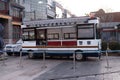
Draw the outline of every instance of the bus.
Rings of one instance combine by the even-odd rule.
[[[74,22],[74,24],[69,24],[69,25],[64,22],[62,21],[61,23],[54,23],[57,24],[53,26],[53,25],[51,22],[52,26],[48,25],[49,26],[42,25],[44,26],[27,26],[22,28],[22,40],[23,38],[22,49],[23,51],[28,52],[28,57],[30,58],[34,58],[36,56],[42,56],[42,55],[45,51],[46,56],[68,56],[66,57],[72,56],[75,52],[75,56],[76,60],[81,60],[87,57],[100,57],[101,55],[101,44],[100,33],[99,18],[85,18],[85,20],[79,23],[78,22]],[[63,26],[62,22],[65,24]]]

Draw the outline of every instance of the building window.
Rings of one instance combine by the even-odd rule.
[[[11,0],[16,3],[20,3],[20,0]]]
[[[13,7],[13,16],[16,17],[20,17],[20,9]]]
[[[2,0],[0,1],[6,2],[9,0]]]
[[[5,10],[5,3],[4,2],[0,2],[0,10]]]
[[[18,26],[13,26],[13,39],[19,39],[21,34],[21,28]]]
[[[23,0],[23,3],[25,3],[25,0]]]

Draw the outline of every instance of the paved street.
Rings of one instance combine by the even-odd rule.
[[[102,60],[98,61],[98,59],[92,58],[90,60],[90,58],[86,61],[82,61],[76,62],[76,69],[73,69],[73,63],[69,61],[66,61],[58,65],[49,71],[45,73],[34,79],[35,80],[120,80],[120,70],[119,66],[120,66],[119,60],[120,62],[120,58],[119,56],[117,57],[113,57],[111,56],[108,58],[109,62],[109,66],[107,66],[106,59],[105,57],[102,57]]]
[[[0,80],[32,80],[39,75],[47,71],[49,71],[49,70],[62,62],[64,61],[56,60],[58,61],[54,60],[46,60],[45,66],[46,64],[47,68],[44,68],[44,64],[42,63],[44,63],[42,59],[28,59],[26,56],[22,57],[21,65],[20,63],[20,59],[19,57],[11,56],[13,57],[9,57],[7,58],[9,59],[5,60],[5,64],[4,66],[3,61],[0,61]]]
[[[90,58],[85,61],[76,61],[76,68],[73,64],[73,61],[69,59],[47,59],[45,62],[41,59],[28,59],[26,56],[22,57],[21,64],[20,63],[20,59],[19,57],[11,56],[10,58],[9,56],[7,60],[5,60],[5,64],[3,64],[3,61],[0,61],[0,80],[119,80],[120,78],[120,67],[119,69],[120,63],[119,64],[120,58],[120,56],[112,56],[108,57],[109,62],[109,66],[107,66],[106,57],[102,57],[102,59],[100,61],[96,58]],[[105,68],[108,67],[110,68]]]

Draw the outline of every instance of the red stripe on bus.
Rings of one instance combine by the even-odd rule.
[[[63,41],[62,44],[64,46],[73,46],[77,45],[77,41]]]
[[[62,46],[76,46],[77,45],[77,41],[62,41]],[[61,41],[51,41],[49,42],[48,40],[48,46],[61,46]]]
[[[49,42],[48,40],[48,46],[60,46],[61,44],[61,42],[59,41],[51,41]]]

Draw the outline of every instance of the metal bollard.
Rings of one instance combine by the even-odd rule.
[[[46,55],[44,54],[46,54],[44,49],[43,54],[43,64],[42,68],[47,68],[45,60],[46,60],[45,57]]]
[[[22,59],[22,50],[20,50],[20,58],[19,63],[19,67],[23,68]]]
[[[7,66],[5,62],[5,51],[2,51],[2,53],[3,53],[1,57],[2,57],[2,64],[3,62],[2,66]]]
[[[107,44],[106,56],[106,61],[107,65],[106,68],[111,68],[109,64],[108,56],[109,44]]]
[[[75,73],[76,70],[76,62],[75,55],[75,51],[73,54],[73,65],[72,69],[73,69]]]
[[[15,52],[13,47],[13,51],[12,56],[15,56]]]

